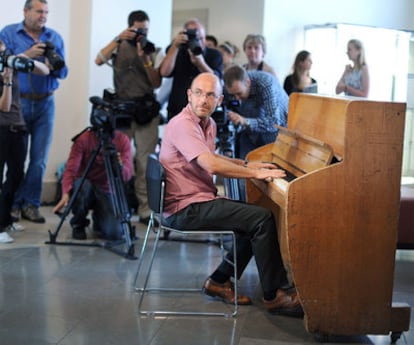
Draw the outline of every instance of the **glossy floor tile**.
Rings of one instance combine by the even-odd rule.
[[[27,228],[23,231],[10,234],[16,241],[11,244],[0,244],[0,344],[11,345],[44,345],[48,344],[71,345],[134,345],[168,345],[172,344],[189,345],[235,344],[239,345],[306,344],[330,343],[335,344],[390,344],[389,335],[369,335],[349,337],[331,337],[327,339],[317,339],[305,330],[303,320],[279,316],[273,316],[265,312],[260,304],[261,294],[255,264],[251,262],[239,284],[241,291],[253,297],[253,305],[240,307],[239,314],[236,318],[204,317],[160,317],[138,316],[137,309],[138,296],[133,287],[137,264],[137,260],[129,260],[101,247],[88,247],[45,244],[50,238],[47,230],[55,231],[59,220],[47,206],[40,209],[47,219],[47,224],[35,224],[24,221],[19,222]],[[198,288],[220,260],[219,247],[214,243],[199,243],[176,241],[162,241],[159,252],[159,260],[154,263],[151,283],[155,284],[160,281],[175,287],[184,285]],[[173,294],[149,294],[143,304],[148,307],[161,305],[179,310],[194,309],[220,311],[230,307],[220,302],[197,293],[184,296]],[[396,258],[394,301],[405,302],[414,306],[414,251],[398,251]],[[396,344],[414,344],[414,324],[412,311],[411,330],[403,334]],[[66,221],[59,231],[57,241],[71,241],[69,228]],[[135,244],[135,252],[139,252],[145,230],[143,225],[136,223],[138,238]]]

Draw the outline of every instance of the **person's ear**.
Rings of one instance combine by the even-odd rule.
[[[224,95],[220,95],[218,99],[217,106],[220,106],[221,105],[224,98]]]

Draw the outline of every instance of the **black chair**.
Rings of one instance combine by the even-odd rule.
[[[221,253],[222,257],[234,267],[234,277],[237,277],[236,235],[232,230],[185,230],[177,229],[166,226],[162,216],[163,210],[164,197],[166,186],[165,172],[156,154],[151,154],[148,158],[146,174],[146,179],[148,195],[148,202],[151,212],[150,218],[139,258],[137,271],[135,276],[134,285],[135,291],[141,292],[138,305],[138,310],[141,315],[193,315],[216,316],[232,317],[236,316],[238,310],[237,299],[237,279],[235,279],[234,288],[234,295],[235,303],[231,313],[229,310],[221,312],[189,311],[159,310],[160,309],[149,310],[142,307],[145,296],[150,292],[174,292],[178,293],[193,292],[201,292],[201,288],[175,288],[164,286],[148,287],[153,263],[156,256],[161,234],[164,231],[185,236],[189,235],[194,236],[219,236]],[[229,261],[225,256],[225,250],[223,246],[223,236],[232,237],[233,247],[234,262]],[[146,254],[148,245],[148,241],[151,231],[155,231],[155,240],[146,270],[143,269],[143,262],[146,258]],[[142,274],[143,281],[142,286],[136,286]]]

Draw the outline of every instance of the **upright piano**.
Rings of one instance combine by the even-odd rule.
[[[311,94],[295,93],[290,96],[287,128],[280,128],[276,141],[248,153],[247,159],[275,163],[287,172],[287,178],[268,181],[250,179],[246,181],[247,201],[271,209],[275,217],[282,255],[289,278],[296,288],[304,310],[304,323],[308,332],[320,335],[390,334],[394,341],[409,328],[411,309],[406,303],[392,303],[395,257],[400,197],[400,189],[405,113],[405,103],[371,101],[358,98],[332,97]]]

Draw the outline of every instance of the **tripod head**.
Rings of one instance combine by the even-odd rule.
[[[108,102],[98,96],[94,96],[89,99],[93,106],[90,117],[90,122],[94,130],[98,133],[100,133],[99,136],[103,135],[108,136],[112,138],[114,130],[117,129],[129,127],[131,118],[128,114],[130,104],[125,102],[118,103]]]

